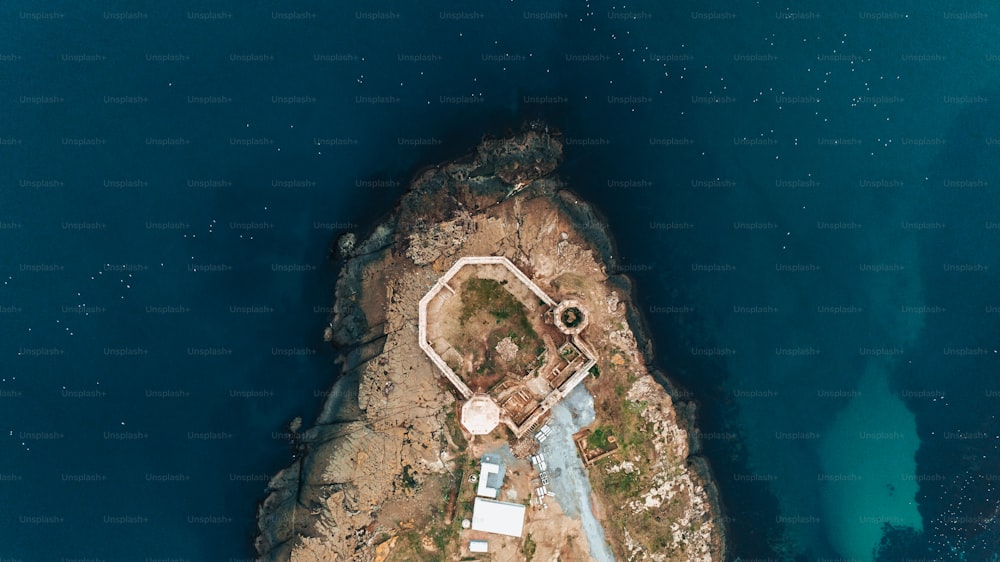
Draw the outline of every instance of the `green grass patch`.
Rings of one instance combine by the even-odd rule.
[[[461,306],[459,321],[464,333],[458,335],[453,343],[460,354],[471,358],[476,367],[469,375],[490,376],[506,371],[527,374],[535,363],[538,354],[545,350],[544,343],[535,330],[528,316],[525,306],[499,282],[492,279],[470,278],[463,282],[460,292]],[[494,350],[497,344],[508,336],[519,349],[515,360],[508,363],[502,361]],[[486,320],[488,325],[482,325],[481,320]],[[471,321],[474,325],[466,325]]]
[[[595,428],[587,438],[587,443],[589,448],[605,451],[611,448],[611,444],[608,440],[608,437],[613,435],[612,428],[605,425]]]
[[[438,527],[431,530],[430,535],[437,549],[442,553],[446,553],[449,546],[456,543],[458,538],[458,531],[460,524],[453,521],[452,525]]]
[[[501,283],[492,279],[470,278],[464,283],[462,291],[462,310],[459,321],[463,324],[478,311],[486,311],[496,320],[497,324],[510,320],[508,333],[516,338],[526,336],[532,339],[538,338],[526,315],[523,304],[513,295],[505,289]]]
[[[420,542],[420,535],[415,531],[409,531],[402,536],[403,540],[411,549],[419,553],[422,549]]]
[[[448,429],[452,441],[459,449],[464,450],[468,447],[468,443],[461,429],[457,420],[457,416],[454,410],[450,408],[446,416],[446,426]]]
[[[638,490],[640,483],[639,472],[626,472],[622,470],[605,475],[605,485],[609,492],[619,495],[628,496],[632,495]]]
[[[625,432],[621,437],[619,445],[626,449],[641,449],[645,450],[649,445],[649,436],[653,426],[641,416],[645,408],[645,403],[635,403],[626,399],[621,402],[621,426]]]
[[[463,285],[461,294],[462,306],[460,321],[463,325],[472,315],[481,310],[488,311],[498,322],[509,318],[518,309],[523,309],[522,304],[497,281],[492,279],[470,278]]]
[[[408,464],[403,466],[402,477],[401,477],[403,486],[408,489],[414,489],[417,487],[417,483],[414,472],[412,472],[412,467]]]
[[[531,562],[532,559],[537,549],[537,545],[534,541],[531,534],[527,533],[523,547],[523,553],[525,557],[526,562]]]

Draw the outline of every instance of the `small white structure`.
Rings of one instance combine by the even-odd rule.
[[[540,472],[545,472],[547,469],[547,464],[544,458],[543,454],[539,453],[538,455],[531,455],[531,462],[536,468]]]
[[[490,474],[499,475],[500,467],[496,464],[488,462],[482,462],[480,474],[478,480],[477,495],[493,499],[497,498],[499,490],[489,485],[490,478]]]
[[[526,509],[525,505],[496,501],[478,497],[474,501],[472,524],[472,529],[497,534],[518,537],[522,535]]]
[[[488,552],[488,542],[481,540],[472,540],[469,544],[469,551],[475,553],[484,553]]]
[[[535,435],[536,440],[540,443],[544,442],[551,433],[552,431],[551,427],[546,423]]]

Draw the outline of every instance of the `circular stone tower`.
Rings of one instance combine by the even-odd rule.
[[[588,312],[579,301],[572,299],[568,299],[559,303],[553,311],[553,317],[554,325],[563,333],[569,335],[576,335],[581,333],[585,329],[589,322],[589,316]]]

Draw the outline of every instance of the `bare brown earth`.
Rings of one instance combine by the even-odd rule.
[[[417,302],[459,256],[500,255],[508,257],[554,299],[576,298],[589,309],[590,323],[583,335],[599,355],[600,376],[584,383],[595,398],[598,426],[609,426],[621,450],[589,467],[596,511],[618,560],[723,560],[724,548],[719,514],[701,477],[690,466],[687,429],[665,389],[650,376],[630,323],[628,285],[607,277],[610,241],[589,208],[550,177],[562,154],[558,136],[529,130],[510,139],[484,141],[476,154],[458,162],[432,168],[419,175],[395,211],[346,257],[338,285],[329,335],[342,352],[342,374],[314,426],[298,435],[302,451],[294,464],[275,476],[258,515],[257,548],[262,561],[526,560],[587,560],[589,549],[579,519],[565,516],[553,498],[546,509],[529,508],[524,538],[488,536],[492,551],[487,558],[470,557],[467,541],[480,536],[461,527],[462,518],[470,518],[474,487],[467,476],[478,471],[478,456],[507,439],[503,427],[471,444],[456,423],[455,396],[417,344]],[[508,467],[503,499],[525,503],[535,485],[532,466],[522,460]]]

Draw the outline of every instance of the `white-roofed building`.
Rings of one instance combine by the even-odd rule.
[[[500,466],[496,464],[488,462],[481,462],[481,469],[478,481],[477,495],[493,499],[497,498],[499,491],[499,487],[491,486],[492,481],[490,477],[499,474]]]
[[[474,501],[472,524],[472,529],[491,533],[517,537],[522,535],[526,510],[525,505],[497,501],[478,497]]]
[[[478,477],[477,494],[479,496],[496,499],[503,484],[505,473],[505,468],[500,457],[492,454],[485,454],[482,458],[480,472]]]
[[[488,552],[488,542],[481,540],[472,540],[469,544],[469,551],[473,553],[484,553]]]

